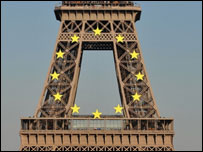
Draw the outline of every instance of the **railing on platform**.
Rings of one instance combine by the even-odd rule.
[[[129,118],[131,119],[123,118],[103,118],[99,119],[87,118],[81,118],[77,117],[79,118],[22,118],[21,121],[21,129],[22,131],[31,130],[61,130],[135,130],[139,130],[146,131],[144,130],[159,131],[173,131],[173,119],[161,118]]]
[[[109,5],[116,6],[133,6],[134,4],[133,2],[129,1],[62,1],[62,5],[73,6],[82,6],[86,5],[90,6],[94,5],[109,6]]]
[[[79,6],[118,6],[122,7],[129,6],[135,6],[140,7],[140,4],[130,1],[62,1],[62,6],[65,6],[63,5],[72,7]]]

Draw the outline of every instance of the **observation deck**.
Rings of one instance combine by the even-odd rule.
[[[55,13],[56,19],[60,21],[64,20],[68,17],[72,18],[74,20],[79,20],[83,19],[90,20],[100,20],[113,20],[117,19],[120,20],[128,18],[131,18],[131,14],[133,17],[135,22],[140,19],[141,12],[141,8],[139,4],[131,2],[132,1],[62,1],[62,3],[61,3],[55,7]],[[135,16],[134,12],[135,13],[137,14]],[[82,15],[77,15],[80,14]]]
[[[77,116],[70,118],[21,118],[21,130],[20,132],[21,136],[22,150],[41,150],[72,151],[83,150],[87,151],[91,150],[114,151],[126,150],[128,151],[151,150],[172,151],[173,149],[172,145],[174,133],[173,124],[173,119],[169,118],[125,118],[121,116],[104,116],[100,119],[93,119],[92,116]],[[132,126],[128,125],[129,123],[134,125]],[[37,147],[32,145],[38,145]]]

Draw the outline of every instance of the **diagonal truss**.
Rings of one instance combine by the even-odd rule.
[[[143,57],[134,22],[140,19],[141,11],[141,7],[131,1],[62,1],[62,6],[55,6],[55,11],[56,19],[61,22],[55,47],[42,92],[35,112],[34,117],[25,118],[21,118],[21,128],[20,133],[21,141],[20,150],[25,151],[174,151],[173,145],[174,127],[173,119],[169,118],[161,118],[153,94],[145,66]],[[95,119],[90,115],[72,115],[72,111],[71,107],[74,106],[77,89],[81,66],[83,50],[112,50],[114,55],[114,60],[118,85],[123,112],[123,116],[119,115],[102,115],[100,119]],[[98,28],[103,31],[99,35],[95,35],[94,30]],[[72,42],[72,37],[79,37],[78,42]],[[123,42],[117,42],[117,37],[123,37]],[[136,52],[139,55],[134,59],[131,55]],[[137,73],[143,75],[141,79],[137,78]],[[139,100],[136,97],[137,93]]]
[[[74,105],[81,64],[83,50],[86,49],[98,50],[109,49],[113,50],[119,88],[121,98],[121,102],[124,107],[124,116],[128,118],[143,118],[160,117],[151,88],[145,68],[144,62],[137,37],[135,27],[133,22],[128,20],[122,21],[114,20],[116,21],[100,20],[96,21],[90,20],[78,20],[74,21],[68,20],[64,20],[61,24],[54,53],[51,62],[42,94],[37,108],[35,113],[35,117],[71,117],[71,112],[70,107]],[[60,74],[59,79],[57,80],[51,80],[50,74],[55,71]],[[137,91],[141,96],[141,100],[138,102],[134,102],[132,97]],[[58,92],[63,96],[60,102],[55,102],[53,95],[57,93]],[[135,74],[140,72],[145,75],[144,80],[136,80]],[[124,35],[124,43],[117,43],[116,38],[119,34]],[[93,30],[97,28],[102,29],[101,37],[95,36]],[[140,54],[138,59],[131,59],[130,54],[134,51]],[[63,59],[61,58],[57,59],[56,54],[60,50],[65,53]],[[73,42],[72,44],[71,37],[75,35],[79,36],[79,42]]]

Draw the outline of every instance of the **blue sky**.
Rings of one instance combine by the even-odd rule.
[[[173,117],[175,120],[175,132],[174,145],[176,150],[202,150],[202,69],[202,2],[148,2],[136,1],[142,6],[142,10],[141,20],[136,23],[136,26],[148,74],[159,110],[162,117]],[[33,115],[39,99],[50,62],[54,47],[59,26],[59,22],[55,18],[53,8],[59,2],[53,1],[51,2],[1,2],[1,19],[2,23],[1,30],[2,31],[1,38],[2,42],[1,51],[1,83],[2,94],[1,99],[1,137],[2,141],[1,146],[2,150],[18,150],[20,143],[19,133],[20,127],[20,117],[27,117]],[[87,114],[93,112],[98,106],[104,114],[113,114],[112,107],[120,102],[114,66],[112,51],[103,52],[85,51],[83,55],[82,67],[76,99],[76,103],[81,106],[81,114]]]

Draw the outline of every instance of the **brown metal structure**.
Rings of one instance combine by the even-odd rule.
[[[50,150],[57,151],[122,151],[153,151],[157,150],[166,151],[170,151],[174,150],[173,143],[174,130],[173,129],[173,119],[165,118],[161,118],[152,92],[145,66],[136,30],[134,23],[140,19],[141,11],[141,7],[130,1],[63,1],[61,6],[55,7],[55,11],[56,19],[61,22],[55,48],[42,93],[35,113],[33,118],[21,118],[21,129],[20,133],[21,139],[21,143],[20,150],[27,151],[46,151]],[[82,55],[84,50],[113,50],[118,83],[122,106],[124,107],[123,112],[123,116],[104,116],[100,119],[95,119],[91,116],[74,116],[70,107],[74,105],[80,71],[81,67]],[[132,94],[139,93],[142,99],[138,102],[133,102]],[[54,101],[53,95],[58,92],[62,95],[61,102]],[[59,80],[52,80],[50,74],[54,72],[60,73]],[[140,72],[145,75],[144,80],[137,80],[134,75]],[[135,50],[139,55],[138,59],[131,59],[130,54]],[[118,43],[116,39],[117,35],[122,35],[124,39],[123,43]],[[64,58],[57,59],[56,53],[60,51],[64,52]],[[102,30],[101,35],[95,35],[93,32],[97,27]],[[79,42],[72,42],[71,37],[75,35],[79,37]]]

